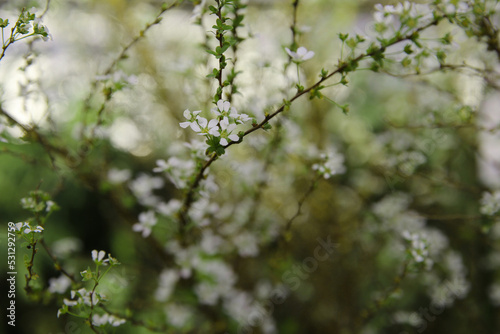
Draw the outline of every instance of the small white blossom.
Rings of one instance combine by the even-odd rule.
[[[259,251],[258,245],[258,241],[254,234],[247,232],[243,232],[234,237],[234,243],[238,250],[239,255],[243,257],[253,257],[258,255]]]
[[[157,219],[153,211],[146,211],[148,212],[143,212],[139,214],[139,222],[133,225],[132,228],[135,232],[142,232],[142,236],[145,238],[149,236],[151,233],[152,227],[156,225],[157,221]]]
[[[233,141],[237,141],[239,140],[239,136],[235,134],[232,134],[232,131],[236,128],[237,124],[229,124],[228,120],[229,119],[225,118],[224,119],[220,121],[221,132],[220,136],[221,136],[220,144],[224,146],[228,145],[228,143],[227,139],[229,139]]]
[[[213,108],[212,111],[213,112],[218,116],[222,117],[222,118],[226,117],[227,118],[233,118],[238,116],[238,114],[237,110],[233,107],[232,107],[230,102],[229,101],[219,100],[217,103],[217,108]]]
[[[189,125],[194,132],[200,132],[201,130],[199,126],[196,121],[196,120],[198,116],[201,112],[201,110],[192,112],[187,109],[183,112],[183,116],[189,121],[179,123],[179,125],[183,128],[187,128]]]
[[[108,323],[109,317],[109,315],[105,313],[105,314],[102,315],[94,314],[92,318],[92,322],[94,326],[102,326]]]
[[[159,284],[157,289],[155,293],[155,299],[158,301],[163,302],[168,300],[173,292],[176,284],[179,279],[179,273],[175,270],[170,269],[166,269],[162,271],[159,277]]]
[[[50,200],[49,199],[46,203],[46,212],[49,212],[51,209],[55,204],[56,203]]]
[[[220,136],[219,130],[218,121],[217,119],[213,119],[209,121],[205,118],[201,117],[198,116],[197,121],[199,126],[199,130],[196,130],[192,129],[196,132],[200,132],[197,134],[202,135],[212,135],[216,137]]]
[[[188,307],[176,304],[169,304],[165,309],[165,313],[167,317],[170,324],[178,328],[182,328],[186,323],[192,316],[192,310]]]
[[[162,159],[160,159],[156,161],[157,167],[155,167],[152,171],[157,173],[162,172],[168,169],[169,168],[169,164],[164,160]]]
[[[285,48],[286,51],[295,63],[299,63],[303,62],[312,58],[315,54],[313,51],[309,51],[304,47],[298,47],[297,52],[292,51],[288,48]]]
[[[110,323],[113,327],[117,327],[125,323],[126,321],[127,320],[123,319],[117,317],[113,315],[110,315],[108,319],[109,325]]]
[[[332,175],[341,174],[345,172],[344,161],[344,156],[334,151],[332,151],[327,154],[321,154],[320,156],[323,162],[312,165],[313,170],[317,170],[320,175],[323,175],[324,179],[329,179]]]
[[[97,250],[92,250],[91,254],[92,256],[92,260],[96,263],[102,263],[104,258],[106,254],[106,252],[102,250],[98,252]]]
[[[64,298],[63,301],[64,304],[70,307],[78,305],[78,301],[76,300],[71,300]]]
[[[428,250],[427,243],[421,236],[415,233],[411,233],[407,231],[403,231],[402,235],[406,240],[410,241],[410,253],[415,261],[419,263],[423,262],[429,254]]]
[[[115,168],[111,168],[108,172],[108,181],[113,184],[119,184],[125,182],[129,180],[131,176],[131,171],[127,169],[121,170]]]
[[[67,276],[61,275],[60,277],[56,278],[50,278],[49,281],[49,286],[48,291],[52,293],[64,294],[71,285],[71,281]]]
[[[491,216],[495,214],[500,211],[500,191],[496,191],[492,193],[488,192],[483,193],[483,195],[480,201],[480,212],[485,215]]]
[[[23,223],[21,222],[15,224],[15,228],[19,231],[21,231],[21,229],[23,229],[22,233],[27,234],[34,232],[32,233],[41,233],[44,229],[43,227],[39,225],[34,228],[28,223],[26,222]]]
[[[167,217],[172,215],[178,211],[181,207],[182,206],[182,202],[176,199],[171,199],[168,203],[160,202],[156,208],[157,212]]]

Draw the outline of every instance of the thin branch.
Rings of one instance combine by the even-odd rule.
[[[62,266],[55,255],[52,252],[46,243],[44,239],[41,239],[40,242],[48,255],[52,260],[54,264],[55,269],[59,271],[67,277],[74,283],[77,283],[75,279],[73,274],[68,273]]]
[[[286,225],[285,230],[287,233],[291,228],[292,224],[294,220],[302,214],[302,209],[303,205],[308,197],[309,197],[316,187],[319,180],[322,176],[321,175],[317,175],[317,176],[311,183],[308,189],[304,194],[300,200],[298,201],[298,205],[296,213],[289,219]]]
[[[169,5],[163,5],[161,10],[152,22],[146,24],[146,25],[128,44],[123,47],[118,56],[114,58],[108,67],[102,72],[102,76],[106,76],[112,73],[112,72],[120,61],[126,58],[129,50],[138,42],[139,42],[152,27],[160,23],[162,19],[162,15],[167,11],[181,4],[184,0],[179,0]],[[80,149],[80,155],[81,157],[85,156],[93,142],[95,137],[95,133],[97,126],[103,123],[102,117],[107,104],[112,97],[113,91],[106,92],[105,100],[101,105],[98,112],[98,119],[91,132],[91,137],[87,139]],[[90,109],[90,101],[96,91],[99,80],[95,79],[91,85],[90,91],[84,102],[84,112]],[[85,138],[83,134],[85,130],[86,118],[83,119],[83,126],[80,135],[81,138]]]
[[[388,47],[406,40],[411,40],[420,32],[439,23],[442,17],[437,17],[431,22],[423,26],[416,29],[411,33],[404,36],[401,36],[393,41],[386,47],[381,47],[367,53],[363,53],[357,57],[341,64],[331,73],[323,77],[313,85],[302,91],[296,93],[287,103],[290,104],[300,97],[319,87],[322,83],[337,74],[345,72],[348,67],[353,63],[357,63],[366,58],[373,56],[377,53],[382,52]],[[193,200],[194,193],[203,177],[203,174],[208,167],[218,158],[214,153],[210,159],[206,161],[202,168],[198,172],[195,178],[194,182],[192,182],[187,191],[180,211],[179,212],[182,226],[182,230],[187,225],[188,219],[187,215]],[[236,144],[240,144],[243,140],[243,138],[255,131],[263,128],[267,123],[285,110],[287,105],[284,103],[271,114],[267,114],[262,121],[246,131],[243,134],[238,141],[233,141],[224,147],[226,148]]]

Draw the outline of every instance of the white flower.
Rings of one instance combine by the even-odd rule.
[[[480,211],[482,214],[491,216],[495,214],[500,211],[500,191],[496,191],[492,193],[487,192],[483,193],[483,195],[480,201]]]
[[[110,323],[113,327],[117,327],[125,323],[126,321],[127,320],[123,319],[113,316],[115,315],[110,315],[108,319],[109,325]]]
[[[179,124],[182,128],[186,128],[189,126],[191,127],[193,131],[198,132],[202,131],[201,130],[198,125],[196,121],[197,117],[201,112],[201,110],[192,112],[187,109],[183,112],[183,116],[189,121],[179,123]]]
[[[176,199],[171,199],[168,203],[160,202],[156,208],[157,212],[165,216],[170,216],[177,212],[181,208],[182,204],[182,202]]]
[[[60,277],[56,278],[50,278],[49,281],[49,286],[48,291],[52,293],[64,294],[71,284],[71,280],[66,276],[62,275]]]
[[[312,58],[315,54],[313,51],[309,51],[304,47],[299,47],[296,52],[292,51],[288,48],[285,48],[286,51],[295,63],[300,63],[307,60]]]
[[[205,230],[202,234],[203,236],[200,245],[201,249],[206,253],[210,255],[216,254],[217,253],[219,248],[223,242],[223,240],[220,236],[216,235],[210,230]]]
[[[236,124],[242,124],[250,120],[252,120],[253,119],[246,114],[239,114],[233,118]]]
[[[78,301],[76,299],[75,301],[64,298],[63,301],[64,304],[70,307],[78,305]]]
[[[92,260],[96,263],[102,263],[102,259],[103,261],[105,254],[106,256],[106,252],[102,250],[98,252],[97,250],[92,250],[91,254],[92,256]]]
[[[55,256],[59,258],[64,258],[68,256],[72,253],[81,250],[82,246],[82,242],[78,239],[77,238],[67,237],[69,238],[64,238],[57,241],[52,244],[52,250]]]
[[[15,228],[19,231],[21,231],[21,229],[23,229],[22,233],[26,234],[31,233],[41,233],[44,229],[43,227],[39,225],[34,228],[33,228],[26,222],[23,223],[21,222],[15,224]]]
[[[230,266],[224,262],[217,260],[210,261],[202,261],[197,264],[196,270],[211,278],[211,279],[202,282],[195,287],[195,292],[202,304],[215,305],[220,297],[223,297],[231,294],[232,288],[236,281],[236,277]]]
[[[238,116],[238,114],[237,110],[233,107],[231,107],[231,103],[229,101],[219,100],[217,103],[217,108],[213,108],[212,111],[213,112],[218,116],[233,118]]]
[[[164,160],[162,159],[160,159],[156,161],[157,167],[156,166],[153,170],[153,172],[162,172],[168,169],[169,167],[168,163]]]
[[[182,328],[191,317],[192,313],[191,309],[185,306],[174,304],[170,304],[172,305],[168,305],[165,309],[165,312],[168,319],[169,323],[178,328]]]
[[[111,168],[108,172],[108,181],[113,184],[119,184],[125,182],[129,180],[131,176],[131,171],[126,169],[122,170],[121,170],[115,168]]]
[[[156,300],[161,302],[169,299],[179,278],[179,274],[176,270],[170,269],[164,269],[160,275],[159,280],[159,284],[157,289],[155,295]]]
[[[142,236],[145,238],[149,236],[151,232],[152,227],[156,225],[157,221],[157,219],[153,211],[146,211],[148,212],[143,212],[139,214],[139,222],[133,225],[132,228],[135,232],[142,232]]]
[[[224,119],[220,121],[221,134],[220,135],[221,137],[220,144],[224,146],[228,145],[228,143],[227,139],[229,139],[233,141],[238,141],[239,139],[238,135],[230,133],[235,129],[237,125],[235,124],[229,124],[228,120],[229,119],[225,118]]]
[[[402,234],[403,237],[411,243],[410,248],[410,253],[416,262],[421,263],[419,262],[424,262],[425,258],[429,255],[427,244],[425,240],[423,240],[421,236],[415,233],[411,233],[405,230]]]
[[[239,255],[243,257],[253,257],[258,255],[259,251],[257,238],[249,232],[243,232],[235,237],[234,238],[234,243],[238,249]]]
[[[193,140],[189,143],[184,143],[185,146],[189,148],[191,156],[194,159],[204,159],[205,157],[205,153],[208,146],[204,141],[198,140]]]
[[[94,326],[102,326],[108,323],[109,317],[109,315],[105,313],[105,314],[102,315],[94,314],[92,318],[92,322]]]
[[[158,203],[159,199],[153,194],[153,190],[162,188],[164,184],[163,178],[159,177],[152,177],[146,174],[140,174],[137,178],[133,180],[129,183],[129,187],[142,205],[152,206]]]
[[[46,203],[46,210],[48,213],[51,209],[55,204],[56,203],[50,200],[49,199]]]
[[[192,129],[196,132],[200,132],[199,135],[212,135],[216,137],[220,136],[219,130],[218,121],[217,119],[213,119],[209,121],[205,118],[197,116],[197,121],[200,128],[199,130]]]
[[[340,154],[332,150],[332,151],[326,154],[321,154],[320,157],[322,159],[322,163],[313,164],[312,169],[317,170],[320,175],[323,175],[324,179],[328,179],[333,175],[337,174],[341,174],[345,172],[344,161],[344,157]]]

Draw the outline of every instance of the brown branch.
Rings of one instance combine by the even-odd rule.
[[[350,65],[358,62],[366,58],[371,57],[380,52],[382,52],[388,47],[404,41],[413,39],[421,31],[438,24],[442,17],[437,17],[434,20],[427,24],[414,30],[413,32],[395,39],[385,47],[381,47],[367,53],[363,53],[357,57],[343,63],[339,66],[331,73],[323,77],[314,84],[306,89],[296,93],[287,103],[290,104],[303,95],[304,95],[319,87],[325,81],[337,74],[345,72]],[[184,199],[183,204],[179,212],[182,226],[181,231],[187,225],[188,219],[187,215],[190,207],[193,201],[194,193],[203,177],[203,174],[208,167],[217,159],[217,155],[215,153],[210,159],[206,161],[202,168],[198,172],[194,181],[188,188],[186,197]],[[287,105],[284,103],[271,114],[267,114],[261,122],[249,129],[240,137],[240,140],[230,142],[225,148],[229,147],[236,144],[240,144],[243,140],[243,138],[255,131],[264,127],[267,123],[285,110]]]
[[[40,242],[44,248],[49,257],[51,258],[54,263],[54,265],[55,269],[59,271],[71,280],[73,283],[77,283],[75,279],[73,274],[68,273],[62,266],[55,255],[52,252],[46,243],[44,239],[41,239]]]
[[[302,214],[302,208],[305,201],[311,194],[314,190],[316,187],[318,182],[322,175],[318,175],[311,183],[308,189],[304,194],[300,200],[298,202],[298,207],[296,212],[288,221],[285,228],[285,231],[288,232],[291,228],[293,221]]]

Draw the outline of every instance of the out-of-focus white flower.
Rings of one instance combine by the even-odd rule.
[[[192,316],[194,312],[190,308],[182,305],[176,304],[169,304],[165,309],[165,313],[168,319],[168,322],[175,327],[179,328],[183,327]]]
[[[418,263],[424,262],[429,255],[427,243],[420,235],[415,233],[411,233],[405,230],[402,234],[403,237],[410,242],[410,246],[409,251],[414,260]]]
[[[107,324],[109,319],[109,315],[106,313],[102,315],[96,314],[94,314],[92,318],[92,322],[94,326],[101,326]]]
[[[308,51],[305,47],[299,47],[296,52],[292,51],[288,48],[285,48],[286,51],[292,59],[292,61],[296,63],[300,63],[310,59],[316,54],[312,51]]]
[[[174,289],[175,285],[179,279],[179,274],[176,270],[170,269],[166,269],[161,272],[159,279],[159,284],[157,289],[155,293],[155,299],[162,302],[167,301],[170,297]]]
[[[257,239],[255,235],[249,232],[242,232],[234,237],[234,243],[238,250],[239,255],[243,257],[252,257],[257,256],[259,252],[258,243]]]
[[[489,291],[489,297],[494,306],[500,306],[500,284],[497,283],[490,286]]]
[[[168,203],[164,203],[164,202],[159,203],[156,209],[159,213],[165,216],[170,216],[177,212],[181,207],[182,205],[181,201],[180,201],[176,199],[171,199]]]
[[[233,286],[236,281],[236,277],[229,265],[221,261],[215,260],[210,261],[202,261],[197,264],[196,270],[204,275],[212,278],[202,282],[195,287],[195,291],[199,299],[202,304],[215,305],[219,299],[230,294]]]
[[[210,255],[216,254],[218,251],[224,240],[219,236],[214,234],[211,230],[204,230],[203,233],[202,239],[200,245],[201,249],[206,253]]]
[[[496,191],[492,193],[488,192],[483,193],[483,195],[480,201],[480,211],[482,214],[491,216],[495,214],[500,211],[500,191]]]
[[[121,325],[126,322],[126,320],[113,316],[115,315],[110,315],[106,313],[102,315],[94,314],[92,318],[92,322],[94,326],[103,326],[109,323],[110,324],[114,327],[117,327]]]
[[[179,123],[179,125],[183,128],[187,128],[189,125],[194,132],[200,132],[201,130],[199,126],[196,121],[196,120],[198,116],[201,112],[201,110],[192,112],[187,109],[183,112],[183,116],[189,121]]]
[[[153,170],[153,172],[158,172],[156,173],[162,172],[168,169],[169,165],[168,164],[165,160],[161,159],[160,159],[156,161],[157,167],[156,166]]]
[[[335,151],[332,151],[326,154],[324,153],[319,156],[323,161],[312,166],[313,170],[317,170],[319,174],[323,176],[325,179],[329,179],[333,175],[337,174],[341,174],[345,172],[344,161],[344,157],[339,153]]]
[[[71,285],[71,280],[66,276],[62,275],[57,278],[50,278],[49,281],[49,286],[48,291],[52,293],[64,294]]]
[[[153,194],[153,190],[162,188],[164,186],[164,182],[163,178],[159,177],[152,177],[146,174],[142,173],[135,179],[129,182],[129,187],[137,198],[141,204],[145,205],[150,206],[157,204],[160,200]]]
[[[157,221],[157,219],[153,211],[146,211],[148,212],[143,212],[139,214],[139,222],[133,225],[132,228],[135,232],[142,232],[142,236],[145,238],[149,236],[151,232],[152,227],[156,225]]]
[[[68,256],[72,253],[77,252],[82,249],[82,243],[79,239],[71,237],[66,237],[68,238],[63,238],[56,241],[52,244],[52,250],[55,256],[59,258],[64,258]]]

